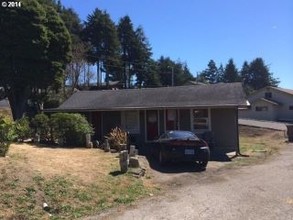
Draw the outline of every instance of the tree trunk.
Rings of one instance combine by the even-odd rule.
[[[23,114],[24,115],[26,108],[26,103],[31,94],[31,90],[27,87],[19,88],[13,88],[13,87],[8,90],[8,97],[10,104],[11,109],[13,118],[15,120],[22,118]]]
[[[100,85],[100,63],[98,60],[97,65],[97,87],[101,86]]]

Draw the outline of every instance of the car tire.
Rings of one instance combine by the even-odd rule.
[[[200,168],[202,169],[206,169],[208,162],[209,161],[196,161],[196,165]]]

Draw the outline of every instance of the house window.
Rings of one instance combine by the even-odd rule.
[[[192,115],[193,117],[193,130],[208,130],[209,128],[209,118],[208,109],[193,109]]]
[[[255,109],[255,111],[261,112],[264,111],[268,111],[268,107],[266,106],[256,106]]]
[[[290,107],[289,105],[289,110],[293,110],[293,105],[291,105]]]
[[[272,93],[270,92],[266,92],[265,95],[266,100],[267,99],[271,99],[272,97]]]
[[[136,134],[140,133],[139,118],[139,111],[126,111],[122,112],[122,125],[123,129],[124,129],[131,134]]]

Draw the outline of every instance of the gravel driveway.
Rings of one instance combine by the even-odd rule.
[[[244,219],[256,219],[260,220],[265,219],[293,220],[293,144],[289,144],[282,149],[279,154],[267,161],[263,164],[244,167],[237,169],[220,169],[215,172],[211,172],[195,173],[181,177],[181,183],[185,183],[179,187],[176,186],[163,196],[153,197],[144,200],[125,210],[114,210],[87,219],[108,219],[137,220],[144,219],[148,220],[173,219],[223,219],[227,220]]]

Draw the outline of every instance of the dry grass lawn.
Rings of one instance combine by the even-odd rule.
[[[8,108],[1,108],[0,111],[0,115],[3,115],[8,116],[12,118],[12,114],[10,109]]]
[[[0,158],[0,219],[49,219],[49,213],[52,214],[51,219],[72,219],[93,214],[107,208],[122,204],[129,204],[137,199],[150,193],[153,189],[149,179],[138,179],[128,174],[120,174],[118,154],[106,153],[98,149],[78,149],[74,148],[70,149],[42,147],[38,147],[27,144],[12,144],[7,158]],[[42,206],[45,201],[49,206],[49,212],[43,210]]]
[[[280,131],[268,129],[250,127],[246,126],[239,126],[240,140],[240,152],[245,155],[247,155],[250,157],[240,157],[236,158],[234,165],[249,165],[253,163],[257,163],[262,161],[268,158],[272,155],[278,152],[282,146],[284,146],[287,139],[285,135],[284,131]]]
[[[0,219],[13,219],[17,220],[32,219],[72,219],[94,214],[103,210],[114,206],[128,204],[151,193],[157,192],[153,180],[150,176],[138,179],[129,174],[119,174],[119,163],[118,154],[106,153],[98,149],[80,149],[74,148],[70,149],[45,147],[26,144],[12,144],[8,153],[8,157],[0,158]],[[248,165],[259,161],[278,151],[286,140],[283,132],[270,130],[247,127],[240,127],[240,141],[241,153],[251,157],[239,157],[233,160],[230,167],[242,165]],[[43,211],[43,203],[47,203],[49,207],[48,211]],[[48,214],[52,214],[51,218]]]

